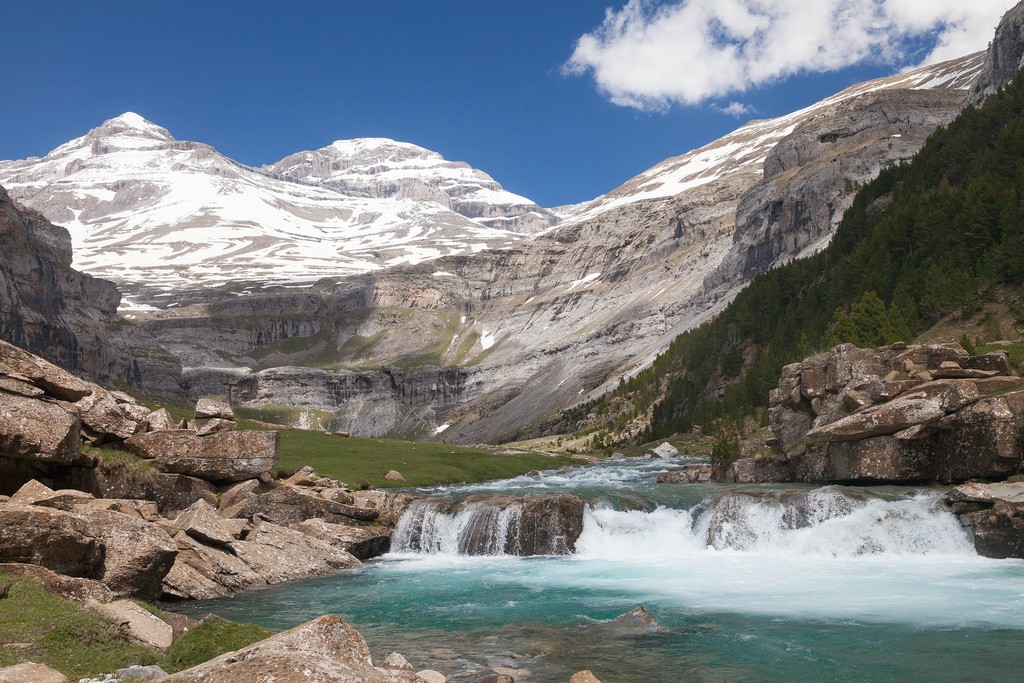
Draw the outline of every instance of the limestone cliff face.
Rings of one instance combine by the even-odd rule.
[[[420,420],[451,426],[441,436],[464,442],[498,441],[527,436],[538,422],[617,383],[651,361],[676,335],[710,318],[759,271],[812,251],[827,242],[859,184],[873,177],[882,167],[911,157],[935,127],[954,118],[983,58],[975,55],[951,63],[856,86],[807,109],[779,119],[752,122],[701,149],[667,160],[568,216],[554,229],[504,249],[450,257],[356,277],[322,281],[307,291],[283,290],[216,298],[154,315],[149,325],[162,343],[183,358],[194,386],[207,386],[203,368],[235,367],[218,391],[255,405],[293,401],[334,414],[334,428],[367,434]],[[465,375],[464,389],[445,395],[413,418],[378,372],[380,367],[418,367],[431,378],[437,367],[456,368]],[[353,368],[364,374],[360,391],[351,390]],[[338,395],[324,388],[336,385],[350,388]]]
[[[39,213],[22,207],[13,201],[4,189],[0,187],[0,337],[67,369],[86,373],[102,382],[121,383],[144,389],[156,395],[176,395],[179,390],[180,365],[172,356],[161,349],[151,336],[117,317],[116,311],[121,297],[114,284],[71,269],[71,238],[66,229],[52,224]]]
[[[1024,64],[1024,10],[1024,4],[1018,4],[1004,15],[996,30],[995,36],[987,52],[984,65],[980,74],[970,91],[966,103],[975,106],[980,105],[988,95],[992,94],[1011,81],[1017,72]]]
[[[961,111],[966,91],[952,88],[931,90],[900,89],[869,92],[831,107],[801,124],[773,148],[764,162],[764,178],[741,197],[736,212],[736,228],[729,254],[706,283],[709,288],[734,286],[780,263],[820,250],[827,244],[861,185],[875,178],[883,167],[910,160],[938,126],[948,124]]]

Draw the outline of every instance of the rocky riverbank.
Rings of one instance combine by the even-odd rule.
[[[792,482],[859,485],[961,484],[946,495],[946,501],[972,534],[979,554],[991,557],[1024,557],[1024,495],[1017,484],[1001,483],[1020,475],[1024,458],[1024,380],[1015,373],[1004,351],[972,356],[957,344],[908,345],[900,343],[869,350],[844,344],[784,368],[777,388],[770,393],[770,421],[774,438],[754,449],[759,456],[738,458],[719,479],[741,483]]]

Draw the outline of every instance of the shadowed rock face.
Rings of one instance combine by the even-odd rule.
[[[38,212],[26,209],[13,201],[4,189],[0,187],[0,337],[69,370],[84,372],[103,382],[121,382],[164,397],[180,395],[180,364],[157,344],[151,335],[118,318],[116,313],[121,297],[114,284],[72,269],[71,239],[67,230],[51,223]]]

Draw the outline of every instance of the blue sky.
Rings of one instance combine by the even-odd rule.
[[[176,138],[203,141],[243,163],[261,165],[297,151],[325,146],[335,139],[375,136],[412,142],[483,169],[509,189],[547,206],[590,200],[663,159],[693,149],[738,127],[746,120],[786,114],[852,84],[923,62],[984,48],[1009,0],[720,0],[433,0],[429,2],[382,0],[295,1],[5,0],[2,83],[6,99],[0,108],[0,160],[40,155],[123,111],[134,111],[169,129]],[[809,6],[825,9],[816,17],[806,11]]]

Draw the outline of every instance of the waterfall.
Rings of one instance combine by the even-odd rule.
[[[595,560],[628,557],[658,559],[680,558],[703,552],[735,552],[787,556],[854,557],[864,555],[975,555],[970,538],[936,495],[923,493],[901,500],[889,500],[827,488],[804,492],[781,492],[774,494],[731,492],[690,510],[657,509],[651,512],[614,510],[600,507],[587,511],[583,532],[577,544],[577,555]]]
[[[572,553],[583,526],[584,502],[577,497],[566,494],[522,497],[500,496],[475,496],[456,502],[446,499],[428,499],[415,502],[398,523],[392,538],[392,547],[395,552],[458,555],[558,555]]]
[[[503,506],[485,500],[468,502],[456,507],[451,501],[441,499],[417,500],[401,519],[395,529],[392,539],[392,552],[405,553],[411,552],[454,555],[497,555],[514,554],[522,517],[522,505],[514,503]]]

